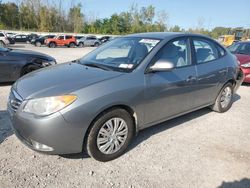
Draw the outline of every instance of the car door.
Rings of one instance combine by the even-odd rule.
[[[28,37],[25,35],[21,35],[21,42],[25,42],[24,43],[28,41]]]
[[[197,86],[199,89],[197,95],[197,99],[195,100],[195,104],[199,106],[204,105],[211,103],[213,103],[220,89],[220,83],[224,83],[225,78],[226,80],[227,71],[227,67],[221,59],[222,58],[219,52],[217,44],[213,41],[209,39],[197,37],[193,37],[191,41],[192,49],[194,55],[195,63],[196,61],[197,77]]]
[[[63,46],[65,41],[65,36],[59,36],[57,42],[58,47],[59,46]]]
[[[17,68],[18,68],[15,63],[17,62],[15,57],[9,56],[8,54],[10,53],[7,51],[0,51],[0,83],[13,81],[17,78],[14,78],[16,73]]]
[[[91,44],[91,37],[87,37],[85,41],[84,42],[85,47],[86,46],[90,46]]]
[[[16,35],[14,38],[15,42],[21,42],[22,38],[21,35]]]
[[[179,38],[169,42],[160,50],[152,61],[151,65],[160,60],[166,61],[170,62],[174,64],[174,68],[170,71],[149,73],[145,74],[145,102],[146,100],[145,109],[145,122],[146,126],[150,126],[152,124],[163,121],[171,117],[176,116],[180,114],[188,111],[195,108],[194,103],[196,94],[196,71],[195,66],[192,62],[191,53],[190,43],[188,38]]]

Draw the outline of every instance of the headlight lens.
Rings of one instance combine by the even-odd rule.
[[[46,61],[42,62],[42,64],[43,68],[44,67],[52,65],[55,65],[57,63],[54,61]]]
[[[241,65],[242,67],[246,68],[250,68],[250,61],[249,63],[245,63]]]
[[[41,98],[28,100],[23,110],[23,112],[31,113],[40,116],[45,116],[50,115],[56,112],[61,110],[67,106],[73,103],[77,98],[75,95],[66,95],[62,96],[58,96]]]

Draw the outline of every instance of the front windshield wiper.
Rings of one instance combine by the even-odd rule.
[[[84,63],[83,65],[91,67],[99,68],[105,70],[109,71],[112,70],[112,69],[105,65],[100,64],[96,63]]]

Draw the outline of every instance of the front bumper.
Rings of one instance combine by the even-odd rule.
[[[244,72],[245,77],[243,82],[248,83],[250,83],[250,68],[242,68],[243,74]]]
[[[16,111],[12,108],[9,101],[8,106],[8,110],[11,121],[12,127],[14,131],[16,136],[27,146],[32,149],[41,152],[51,154],[65,154],[78,153],[82,152],[84,135],[86,131],[81,125],[67,123],[59,111],[58,112],[49,116],[43,117],[37,117],[31,114],[21,112],[20,109]],[[45,146],[48,148],[36,147],[40,144],[41,146]]]

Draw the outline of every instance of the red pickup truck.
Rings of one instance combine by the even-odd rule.
[[[48,47],[53,48],[57,47],[58,46],[65,46],[70,47],[72,48],[76,46],[76,41],[75,37],[74,37],[71,35],[58,35],[57,37],[53,38],[49,38],[45,40],[45,43]]]

